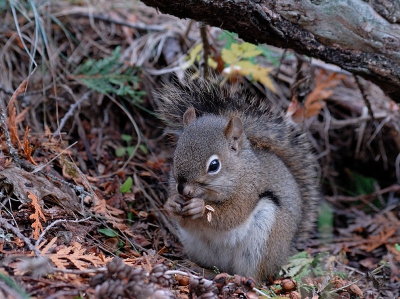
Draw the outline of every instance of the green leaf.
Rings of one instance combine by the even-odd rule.
[[[274,67],[278,67],[279,66],[282,55],[282,53],[272,49],[272,48],[266,45],[261,45],[257,48],[262,51],[262,56],[264,56]],[[288,57],[288,58],[293,56],[292,54],[286,53],[286,57]]]
[[[130,191],[133,184],[133,181],[131,177],[128,177],[126,181],[121,185],[120,190],[121,193],[126,193]]]
[[[129,146],[127,148],[126,146],[126,150],[129,157],[130,156],[132,155],[134,150],[135,150],[135,146]]]
[[[306,252],[301,252],[291,257],[288,264],[284,265],[282,268],[286,273],[285,272],[286,275],[294,278],[294,279],[299,280],[310,272],[310,266],[313,261],[313,258]]]
[[[318,215],[318,232],[321,239],[328,241],[333,239],[333,231],[334,213],[332,205],[326,202],[324,202],[320,205]]]
[[[5,272],[1,271],[0,274],[0,280],[10,288],[15,291],[19,295],[18,298],[29,299],[30,297],[26,292],[12,277],[8,276]],[[11,296],[10,298],[15,298]],[[5,288],[5,286],[2,287]]]
[[[131,141],[132,141],[133,137],[131,135],[123,134],[121,135],[121,139],[128,143]]]
[[[118,147],[115,152],[115,154],[117,157],[121,157],[125,155],[126,151],[126,148],[124,147]]]
[[[396,243],[395,246],[396,250],[400,252],[400,245]]]
[[[140,143],[139,148],[144,154],[147,154],[148,152],[148,150],[145,145],[141,144]]]
[[[142,91],[138,91],[140,79],[139,76],[133,74],[138,72],[139,68],[132,67],[128,67],[119,61],[120,57],[120,47],[117,47],[113,52],[111,56],[100,60],[95,60],[89,59],[77,68],[74,73],[77,77],[77,79],[89,88],[100,93],[107,94],[109,93],[121,96],[128,96],[135,99],[139,102],[143,93]]]
[[[97,230],[98,232],[103,234],[109,237],[118,237],[118,233],[117,232],[113,230],[108,228],[103,228],[105,229],[99,229]]]
[[[305,251],[302,251],[290,257],[290,261],[298,259],[311,259],[311,257],[309,253]]]
[[[224,48],[226,49],[230,49],[232,44],[235,43],[237,43],[237,39],[238,37],[236,33],[233,33],[225,30],[224,32],[223,30],[218,40],[220,41],[225,40]]]
[[[375,191],[374,188],[374,184],[379,182],[377,182],[377,180],[371,177],[367,177],[349,169],[345,169],[345,170],[350,178],[350,186],[351,190],[356,192],[356,195],[369,194],[373,193]]]

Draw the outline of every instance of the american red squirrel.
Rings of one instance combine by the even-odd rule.
[[[180,240],[190,260],[206,268],[217,267],[220,271],[252,277],[262,280],[275,274],[291,254],[295,252],[296,245],[306,238],[312,227],[316,217],[316,208],[319,198],[319,193],[316,181],[316,161],[306,136],[300,132],[281,114],[269,108],[265,101],[247,96],[240,88],[220,87],[215,76],[208,80],[201,79],[191,80],[188,76],[182,84],[166,85],[158,94],[159,115],[167,123],[167,131],[174,133],[178,136],[169,186],[169,197],[164,207],[176,221]]]

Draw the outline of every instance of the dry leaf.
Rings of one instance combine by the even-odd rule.
[[[358,296],[360,298],[364,298],[363,293],[359,287],[357,285],[353,284],[348,287],[349,292],[354,294]]]
[[[55,253],[48,254],[49,249],[56,241],[58,237],[54,237],[50,242],[42,251],[42,255],[49,258],[55,264],[57,268],[62,269],[67,269],[72,263],[77,269],[84,270],[93,265],[95,267],[107,264],[106,263],[113,258],[105,258],[102,256],[101,258],[91,253],[86,252],[86,249],[82,248],[82,245],[76,242],[74,242],[72,246],[68,246],[60,249]]]
[[[20,85],[14,93],[11,98],[10,101],[8,108],[8,115],[7,124],[12,144],[18,144],[19,148],[23,148],[20,140],[19,139],[18,135],[17,122],[16,117],[17,119],[16,109],[14,105],[15,100],[17,99],[18,95],[25,91],[27,84],[27,79],[20,84]]]
[[[319,112],[326,104],[324,101],[330,97],[335,91],[329,89],[335,87],[341,82],[339,81],[343,79],[347,76],[335,73],[331,73],[326,79],[325,73],[326,72],[322,70],[318,75],[316,79],[316,84],[315,88],[307,97],[305,101],[305,117],[310,119],[310,117],[318,114]]]
[[[304,112],[304,107],[301,105],[300,104],[295,96],[293,96],[292,100],[286,112],[286,116],[289,117],[296,122],[301,122],[303,119],[305,113]]]
[[[31,155],[33,151],[33,150],[28,139],[28,135],[30,131],[29,127],[26,127],[26,128],[23,140],[23,149],[26,159],[28,159],[32,164],[37,165],[37,164],[33,159]]]
[[[125,223],[126,220],[125,213],[121,210],[106,204],[106,201],[95,196],[94,199],[95,204],[92,210],[97,213],[101,215],[105,215],[107,223],[111,224],[114,228],[122,231],[126,234],[133,237],[134,236],[131,230]]]
[[[291,116],[295,122],[301,122],[305,118],[309,118],[318,114],[322,108],[326,106],[325,100],[329,98],[334,92],[332,88],[336,87],[340,82],[343,79],[347,76],[341,74],[333,73],[326,77],[325,71],[321,70],[316,79],[316,85],[314,89],[306,98],[304,102],[304,105],[300,105],[297,98],[293,97],[290,105],[286,113],[287,116]]]
[[[29,218],[35,221],[33,223],[31,226],[34,230],[33,238],[36,240],[39,238],[40,231],[43,231],[43,227],[40,221],[40,217],[45,223],[47,221],[42,211],[38,198],[32,193],[28,191],[27,192],[28,196],[31,200],[31,204],[35,210],[34,214],[30,215]]]
[[[397,227],[385,227],[385,229],[384,230],[379,232],[379,235],[371,236],[368,239],[365,246],[361,246],[363,249],[364,247],[367,252],[370,252],[379,247],[386,244],[388,239],[393,236],[396,232],[397,231]]]

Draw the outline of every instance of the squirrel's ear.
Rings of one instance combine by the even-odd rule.
[[[243,138],[243,124],[241,119],[237,116],[232,116],[229,120],[227,124],[224,129],[224,134],[226,137],[232,148],[236,151],[237,151],[242,142]]]
[[[196,115],[195,110],[193,106],[190,106],[186,111],[183,116],[183,121],[184,127],[185,127],[196,120]]]

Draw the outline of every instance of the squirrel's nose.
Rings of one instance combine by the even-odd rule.
[[[190,196],[193,192],[194,191],[192,186],[183,184],[181,183],[180,182],[177,186],[178,193],[184,196]]]

